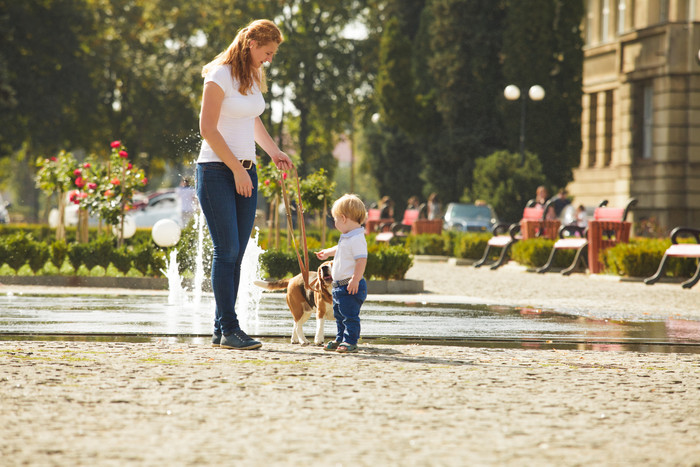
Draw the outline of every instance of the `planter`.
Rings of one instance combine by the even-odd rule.
[[[121,277],[94,277],[72,276],[14,276],[0,276],[0,284],[7,285],[25,285],[55,287],[86,287],[155,290],[168,290],[168,278],[143,278]],[[409,294],[420,293],[424,292],[422,280],[367,280],[369,294]],[[183,285],[187,287],[191,286],[191,281],[185,280]],[[205,290],[210,289],[209,284],[205,282],[203,286]]]
[[[87,287],[110,288],[141,289],[168,290],[168,280],[164,278],[105,277],[63,276],[15,276],[0,276],[0,284],[9,285],[26,285],[60,287]]]

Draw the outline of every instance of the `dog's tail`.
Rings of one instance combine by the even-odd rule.
[[[278,290],[287,288],[289,283],[289,279],[285,279],[281,280],[269,281],[255,280],[254,283],[257,286],[269,290]]]

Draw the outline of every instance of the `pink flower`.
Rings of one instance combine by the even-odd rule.
[[[75,185],[80,188],[82,188],[85,184],[85,182],[83,178],[81,177],[77,177],[75,181]]]
[[[285,172],[283,172],[282,176],[283,180],[286,180],[287,178],[287,173]]]
[[[268,186],[270,185],[270,180],[268,179],[267,178],[264,182],[265,185]]]
[[[117,148],[121,146],[121,142],[118,140],[116,140],[112,142],[111,145],[112,148]]]
[[[120,185],[120,181],[119,179],[115,177],[110,182],[111,184],[116,186]]]
[[[85,192],[80,192],[78,195],[78,196],[80,199],[84,199],[88,197],[88,194]]]
[[[80,176],[82,172],[81,171],[80,169],[75,169],[73,173],[76,176]]]
[[[91,167],[91,164],[89,163],[85,163],[84,165],[83,163],[83,168],[87,168],[86,169]]]
[[[49,160],[53,162],[57,161],[57,158],[54,156],[50,157]]]
[[[148,180],[145,176],[142,181],[143,185],[146,185],[148,181]]]
[[[134,166],[130,163],[128,163],[127,166],[127,170],[131,170],[133,167]]]
[[[128,153],[126,151],[122,150],[120,151],[118,152],[120,153],[118,153],[121,158],[126,158],[128,157]]]
[[[88,189],[93,190],[95,190],[97,188],[97,184],[93,182],[87,184]]]
[[[75,191],[71,191],[69,197],[69,201],[76,203],[76,201],[78,197],[78,192],[74,190]]]
[[[111,190],[107,189],[109,190],[105,190],[104,195],[106,197],[111,197],[113,194],[112,190]]]

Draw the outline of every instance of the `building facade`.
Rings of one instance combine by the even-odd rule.
[[[580,166],[574,170],[574,179],[568,188],[578,204],[595,207],[602,199],[608,199],[610,206],[622,207],[630,197],[637,198],[638,204],[632,212],[633,221],[653,218],[665,230],[681,225],[700,228],[700,56],[700,0],[586,0],[587,12],[584,27],[585,38],[583,80],[582,145]]]

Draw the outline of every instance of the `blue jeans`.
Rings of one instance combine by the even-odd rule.
[[[359,315],[361,306],[367,297],[367,285],[364,278],[359,281],[358,291],[354,294],[349,294],[347,290],[347,285],[337,287],[332,289],[333,303],[333,309],[337,326],[337,332],[335,340],[338,342],[344,342],[355,346],[359,340],[361,327]]]
[[[254,225],[258,190],[258,180],[255,166],[248,171],[253,185],[252,197],[245,197],[237,194],[233,172],[223,163],[219,162],[197,163],[196,176],[196,185],[197,195],[205,217],[214,247],[211,273],[211,280],[216,306],[214,326],[214,333],[227,335],[240,328],[235,309],[235,305],[239,287],[241,263]]]

